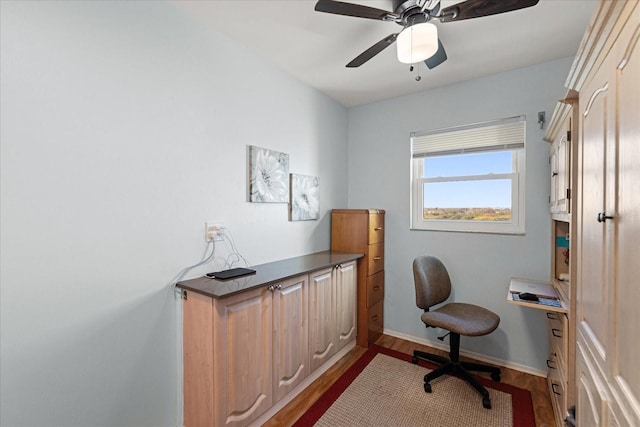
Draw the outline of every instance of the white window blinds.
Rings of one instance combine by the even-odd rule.
[[[412,157],[417,158],[433,156],[460,154],[485,151],[523,149],[525,141],[525,116],[519,116],[499,120],[430,131],[411,133],[411,143]]]

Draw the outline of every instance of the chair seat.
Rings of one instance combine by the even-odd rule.
[[[427,325],[444,329],[454,333],[466,336],[479,336],[487,334],[493,331],[498,327],[500,320],[499,316],[489,310],[482,307],[471,304],[461,303],[450,303],[434,310],[426,312],[421,315],[421,320]]]

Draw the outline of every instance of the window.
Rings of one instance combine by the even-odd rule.
[[[411,229],[524,234],[525,116],[520,116],[495,121],[411,134],[411,170],[412,180],[411,203]]]

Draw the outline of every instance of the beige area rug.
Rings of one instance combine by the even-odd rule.
[[[499,427],[521,427],[534,425],[533,410],[529,391],[479,378],[491,395],[492,409],[484,409],[480,395],[468,384],[457,377],[443,376],[431,382],[433,392],[427,395],[423,388],[423,377],[430,370],[426,367],[409,363],[410,356],[374,345],[351,369],[357,370],[349,375],[349,370],[326,393],[328,402],[321,402],[325,395],[297,421],[296,427],[309,426],[326,427],[415,426],[462,427],[480,426]],[[514,411],[525,412],[514,417]],[[502,392],[496,388],[507,389]],[[339,390],[331,390],[337,386]]]

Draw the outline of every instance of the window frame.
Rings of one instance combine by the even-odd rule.
[[[424,178],[424,158],[430,155],[414,158],[412,142],[411,173],[411,208],[410,229],[416,230],[464,232],[525,235],[525,186],[526,142],[522,148],[506,148],[498,150],[494,148],[483,150],[473,150],[477,153],[493,151],[512,151],[512,172],[508,173],[459,176],[457,175],[442,177]],[[505,221],[457,220],[435,219],[424,219],[423,215],[424,203],[424,184],[433,182],[482,181],[492,179],[511,179],[511,220]],[[526,122],[523,116],[520,116],[525,124],[522,137],[526,139]],[[465,151],[461,149],[461,153],[447,153],[447,155],[464,155]],[[411,142],[414,137],[417,133],[411,133]],[[435,132],[446,133],[448,129]],[[496,123],[500,121],[494,121],[489,123]],[[481,123],[477,127],[485,125]]]

